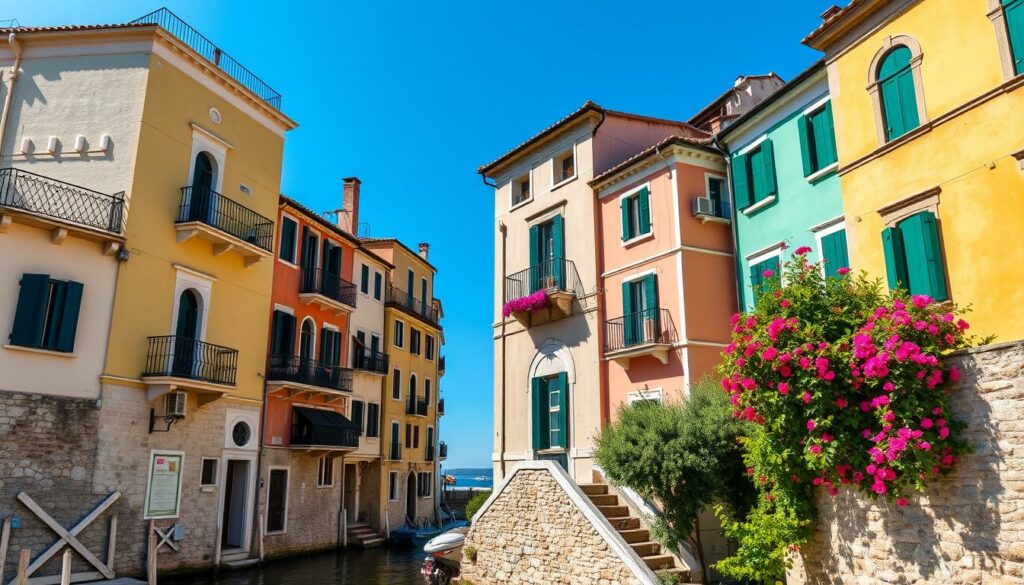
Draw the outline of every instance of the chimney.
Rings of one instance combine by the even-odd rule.
[[[842,8],[836,5],[833,5],[822,12],[820,16],[823,21],[827,21],[838,13],[842,12]]]
[[[358,236],[358,221],[359,201],[361,181],[356,177],[348,177],[343,179],[343,194],[342,207],[338,214],[337,222],[339,226],[343,230],[354,236]]]
[[[428,261],[428,257],[430,245],[426,242],[419,243],[419,256],[423,258],[426,261]]]

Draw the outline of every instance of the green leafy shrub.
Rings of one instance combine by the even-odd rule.
[[[975,342],[965,332],[968,326],[952,307],[936,304],[928,296],[908,296],[903,290],[883,295],[880,284],[841,268],[839,277],[824,277],[820,265],[807,261],[808,248],[802,246],[784,266],[782,276],[766,271],[754,312],[733,316],[732,340],[724,354],[722,385],[729,395],[737,416],[757,426],[745,441],[747,469],[760,493],[758,505],[744,521],[723,520],[726,535],[739,541],[739,552],[717,566],[726,576],[771,581],[784,575],[787,551],[797,549],[807,538],[814,518],[813,493],[820,489],[834,496],[842,485],[906,507],[910,493],[923,491],[927,479],[948,473],[968,447],[958,434],[963,425],[949,416],[947,388],[959,379],[959,371],[944,360],[949,353]]]
[[[472,563],[474,563],[477,561],[478,553],[477,549],[472,546],[468,546],[464,548],[463,553],[464,557]]]
[[[482,491],[474,494],[467,502],[465,510],[466,518],[471,520],[476,513],[480,509],[490,496],[492,492],[490,491]]]
[[[706,378],[692,388],[689,400],[664,404],[644,401],[620,408],[615,422],[606,426],[596,440],[595,459],[613,483],[632,488],[645,498],[657,500],[664,509],[654,532],[667,547],[674,549],[693,533],[698,512],[714,503],[741,516],[746,514],[754,497],[754,488],[745,473],[742,448],[738,441],[751,425],[733,416],[729,402],[713,379]]]

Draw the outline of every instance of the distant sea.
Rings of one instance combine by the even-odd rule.
[[[489,468],[459,468],[446,470],[443,472],[456,478],[455,488],[480,488],[493,489],[493,469]]]

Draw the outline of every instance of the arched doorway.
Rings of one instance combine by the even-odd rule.
[[[416,474],[413,470],[408,476],[406,494],[406,516],[408,524],[415,525],[418,513],[417,506],[417,479]]]
[[[214,216],[216,203],[213,191],[215,184],[215,163],[211,155],[205,152],[198,152],[195,158],[190,192],[189,211],[189,220],[196,220],[209,222]]]
[[[199,336],[200,314],[200,304],[199,295],[191,289],[187,289],[180,294],[178,302],[177,319],[175,328],[174,357],[173,370],[176,374],[191,375],[197,367],[196,358],[199,354],[196,345]]]

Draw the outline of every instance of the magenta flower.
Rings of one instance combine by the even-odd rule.
[[[797,255],[803,255],[809,253],[812,249],[808,246],[800,246],[795,250],[794,254]]]
[[[503,317],[507,317],[514,313],[530,311],[548,306],[549,302],[546,290],[540,290],[528,295],[511,300],[504,304],[502,312]]]
[[[810,446],[810,452],[816,455],[820,454],[822,450],[821,446],[817,444]]]
[[[789,384],[785,382],[780,382],[777,387],[778,391],[781,395],[788,395],[789,391]]]
[[[837,269],[837,274],[843,276],[847,275],[850,271],[850,267],[841,267]]]
[[[907,498],[903,497],[898,497],[900,498],[897,498],[896,502],[899,507],[905,507],[909,504]]]
[[[762,274],[764,278],[770,278],[774,276],[774,271],[770,269],[765,269]]]
[[[816,423],[813,419],[806,421],[806,427],[808,431],[814,430],[816,427]]]

